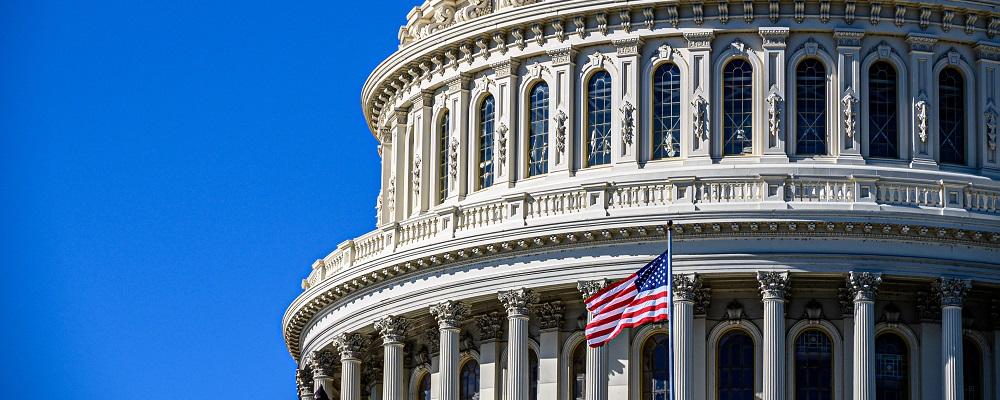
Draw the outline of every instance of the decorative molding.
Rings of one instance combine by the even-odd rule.
[[[643,41],[640,37],[633,37],[631,38],[613,40],[612,43],[616,48],[616,52],[619,57],[628,56],[635,56],[639,54]]]
[[[562,326],[563,318],[563,314],[565,307],[559,300],[538,304],[535,308],[535,312],[538,318],[540,329],[546,330],[551,329],[558,329]]]
[[[610,57],[600,51],[596,51],[588,56],[588,64],[600,68],[605,68],[605,63],[611,63],[612,61]]]
[[[559,110],[553,118],[555,123],[556,140],[557,148],[560,154],[564,154],[566,149],[566,138],[567,134],[566,130],[566,122],[568,118],[566,114],[563,110]]]
[[[470,309],[466,303],[459,301],[447,300],[429,307],[429,311],[438,323],[441,329],[457,329],[462,321],[469,315]]]
[[[757,271],[757,279],[760,286],[759,288],[763,299],[778,299],[783,300],[790,288],[789,275],[787,271],[778,272],[776,271]]]
[[[712,44],[711,44],[714,37],[714,31],[698,31],[696,32],[684,32],[683,35],[688,43],[688,49],[693,50],[711,50]]]
[[[584,300],[592,296],[609,285],[612,281],[608,279],[598,279],[600,280],[578,281],[577,287],[581,294]]]
[[[405,339],[409,328],[411,324],[407,318],[399,316],[389,315],[376,321],[374,325],[375,330],[380,334],[385,344],[396,343],[402,343]]]
[[[504,167],[506,163],[507,155],[507,134],[509,130],[507,126],[504,122],[500,122],[500,123],[496,130],[498,137],[499,167],[499,171],[503,171]]]
[[[984,114],[985,135],[988,157],[988,161],[995,163],[996,159],[998,128],[997,113],[992,104],[993,103],[989,103]]]
[[[551,58],[553,66],[560,66],[570,64],[572,64],[575,56],[577,52],[571,47],[565,47],[563,48],[555,49],[547,51],[547,55]]]
[[[507,311],[508,315],[512,317],[517,316],[528,316],[531,306],[539,301],[539,295],[531,289],[524,288],[519,289],[499,291],[498,298],[503,306]]]
[[[452,179],[456,179],[458,170],[458,149],[460,145],[458,140],[454,138],[451,138],[448,155],[449,159],[448,166],[449,172],[448,170],[449,175]]]
[[[918,318],[923,321],[939,321],[941,318],[941,305],[940,298],[935,290],[929,291],[920,291],[916,292],[917,302],[916,306]]]
[[[906,36],[906,40],[910,45],[911,52],[934,52],[934,46],[938,41],[937,37],[913,33],[911,33]]]
[[[917,129],[918,137],[921,143],[926,143],[928,138],[928,105],[925,94],[922,91],[915,104],[914,105],[914,116],[917,122]]]
[[[422,161],[420,153],[414,155],[413,161],[411,182],[413,191],[415,195],[418,199],[420,195],[421,183]]]
[[[335,372],[334,370],[339,363],[339,359],[336,353],[330,350],[320,350],[311,352],[307,360],[307,364],[313,373],[313,377],[323,376],[324,377],[328,377],[333,376]]]
[[[847,286],[851,293],[853,301],[875,301],[876,294],[882,281],[882,277],[881,273],[865,272],[860,272],[850,271],[847,280]]]
[[[623,144],[627,147],[632,145],[634,136],[634,127],[635,123],[633,115],[635,107],[626,99],[620,109],[622,116],[622,136]]]
[[[763,48],[785,48],[790,29],[786,27],[762,27],[757,30],[763,41]]]
[[[776,85],[772,85],[768,95],[765,99],[767,103],[768,123],[769,130],[771,137],[775,139],[779,136],[781,119],[780,112],[782,106],[783,100]]]
[[[708,114],[709,103],[701,93],[697,93],[691,102],[692,110],[692,118],[693,136],[696,141],[704,140],[707,138],[708,126],[707,116]]]
[[[475,319],[477,325],[479,329],[480,341],[489,341],[501,339],[504,331],[505,322],[506,318],[501,314],[497,312],[490,312],[490,313],[477,316]]]
[[[841,98],[842,112],[845,134],[848,139],[853,139],[856,133],[856,117],[857,111],[854,109],[859,102],[859,100],[854,93],[853,88],[848,87],[843,97]]]
[[[850,30],[834,30],[834,37],[838,47],[850,47],[861,48],[861,42],[864,36],[864,31]]]

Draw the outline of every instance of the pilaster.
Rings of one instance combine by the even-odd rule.
[[[777,162],[787,162],[788,158],[786,150],[787,137],[786,126],[787,111],[785,99],[787,98],[785,79],[786,73],[786,41],[789,34],[789,27],[760,27],[758,31],[763,40],[764,69],[763,86],[766,91],[765,102],[766,134],[763,139],[764,158]]]
[[[519,77],[516,73],[519,63],[513,58],[491,64],[495,74],[495,80],[497,87],[496,100],[497,110],[494,140],[494,149],[495,175],[494,184],[504,185],[512,187],[517,176],[517,167],[520,162],[516,149],[519,147],[516,145],[518,134],[517,112],[520,101],[518,93]]]
[[[937,112],[937,104],[931,104],[932,83],[936,85],[933,74],[933,64],[934,46],[938,39],[934,36],[911,33],[907,35],[906,40],[910,44],[908,70],[909,106],[911,111],[909,124],[911,128],[910,137],[911,166],[919,168],[936,168],[937,146],[936,129],[933,127]]]
[[[975,45],[977,57],[976,97],[977,109],[976,118],[977,128],[969,132],[978,132],[975,148],[979,151],[978,159],[982,161],[982,168],[991,170],[995,172],[1000,170],[1000,150],[998,144],[1000,140],[1000,132],[998,132],[998,124],[1000,117],[1000,72],[1000,43],[981,41]]]
[[[539,304],[536,309],[540,330],[539,352],[538,356],[539,362],[539,371],[537,393],[537,399],[558,399],[560,390],[559,383],[561,335],[560,329],[563,322],[564,305],[559,300]]]
[[[569,46],[567,47],[550,50],[547,53],[551,59],[552,72],[554,81],[550,91],[551,113],[551,133],[549,137],[550,160],[549,169],[549,174],[573,176],[574,172],[572,165],[575,161],[577,144],[573,134],[575,130],[574,105],[574,90],[576,75],[575,66],[576,50]]]
[[[393,159],[389,187],[386,194],[387,207],[390,218],[389,222],[394,222],[402,220],[407,210],[406,206],[408,197],[408,179],[409,173],[407,139],[409,108],[398,108],[392,111],[393,115],[392,139]]]
[[[643,42],[639,36],[612,41],[616,48],[617,58],[617,64],[622,82],[618,84],[622,89],[618,109],[611,112],[619,114],[620,128],[612,131],[612,163],[617,164],[623,164],[637,166],[641,129],[639,121],[643,120],[639,115],[639,97],[641,73],[640,67],[641,63],[640,58]]]
[[[470,94],[468,89],[469,75],[461,74],[445,82],[448,95],[447,99],[449,112],[451,134],[449,154],[449,164],[452,169],[449,173],[448,199],[456,198],[460,200],[469,192],[470,161],[469,152],[471,148],[468,123],[469,117]]]
[[[681,129],[682,135],[688,132],[691,136],[681,138],[682,143],[687,143],[688,163],[710,163],[711,116],[711,68],[712,64],[711,55],[711,49],[714,33],[710,30],[686,32],[684,36],[688,44],[687,48],[691,71],[688,75],[690,92],[687,97],[690,99],[689,110],[692,116],[690,129]]]
[[[432,117],[434,96],[432,91],[422,91],[413,98],[413,131],[414,135],[413,164],[411,174],[414,200],[413,205],[414,211],[421,213],[426,212],[436,196],[436,192],[431,183],[436,175],[432,173],[437,169],[431,166],[436,164],[436,157],[431,151],[434,146],[433,141],[434,134]]]
[[[762,400],[783,400],[785,396],[786,385],[785,368],[785,330],[784,303],[786,294],[790,288],[788,272],[758,271],[757,274],[764,307],[763,358],[763,383]]]
[[[506,318],[500,313],[494,312],[475,317],[479,328],[480,336],[480,400],[498,400],[499,383],[497,378],[501,369],[499,362],[499,347],[498,343],[502,338]]]
[[[861,41],[864,35],[864,30],[834,30],[834,35],[837,45],[837,68],[839,79],[839,85],[836,92],[838,101],[837,108],[837,119],[838,123],[835,129],[838,145],[836,154],[839,162],[856,163],[864,163],[861,154],[861,145],[860,94],[867,92],[862,90],[860,75],[860,57]]]

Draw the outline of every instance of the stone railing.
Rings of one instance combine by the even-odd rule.
[[[400,28],[398,36],[401,48],[417,40],[422,39],[440,30],[445,29],[453,25],[474,19],[507,9],[542,2],[542,0],[425,0],[421,5],[413,8],[407,15],[407,23]]]
[[[653,212],[665,212],[668,207],[682,207],[675,210],[696,212],[702,207],[707,210],[731,209],[740,205],[765,202],[818,203],[894,208],[899,207],[928,210],[948,210],[1000,217],[1000,187],[988,187],[956,182],[858,177],[842,178],[798,177],[779,176],[750,178],[741,177],[700,179],[690,178],[652,182],[613,184],[593,184],[534,194],[521,194],[490,201],[439,210],[396,224],[388,225],[355,239],[343,242],[327,257],[314,263],[312,273],[303,282],[303,289],[308,288],[346,269],[376,260],[402,250],[407,250],[460,237],[468,237],[531,225],[551,223],[593,210],[600,211],[584,215],[588,218],[600,218],[619,210],[648,208]]]

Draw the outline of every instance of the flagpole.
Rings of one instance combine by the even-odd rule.
[[[667,226],[667,263],[669,312],[668,321],[668,373],[668,377],[670,396],[672,400],[676,400],[674,380],[674,333],[672,327],[672,322],[675,316],[674,312],[673,291],[672,283],[673,279],[672,260],[673,256],[672,247],[672,231],[673,221],[668,219]]]

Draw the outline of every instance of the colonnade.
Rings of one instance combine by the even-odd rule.
[[[550,312],[542,320],[543,333],[557,333],[563,307],[558,301],[539,305],[539,295],[530,288],[499,291],[498,299],[506,311],[508,351],[506,361],[505,400],[529,400],[529,316],[533,309],[547,308]],[[369,337],[356,333],[343,333],[333,341],[334,350],[322,350],[311,353],[305,368],[298,370],[299,398],[312,400],[321,389],[331,400],[338,393],[341,400],[360,400],[362,352],[369,346]],[[757,275],[763,308],[763,325],[762,400],[784,400],[788,392],[786,379],[785,304],[791,281],[788,271],[759,271]],[[853,303],[853,315],[851,400],[875,400],[875,321],[874,303],[883,277],[876,272],[851,271],[845,281]],[[971,285],[971,281],[944,277],[936,281],[933,288],[941,307],[941,324],[942,400],[962,400],[963,354],[962,303]],[[701,286],[701,277],[697,274],[673,276],[673,312],[671,323],[675,365],[673,379],[677,399],[691,399],[696,397],[693,373],[696,362],[694,352],[694,308]],[[429,311],[437,322],[440,339],[437,378],[431,386],[437,400],[459,400],[460,325],[470,317],[470,306],[462,301],[446,300],[430,307]],[[383,341],[384,361],[382,372],[381,400],[400,400],[405,398],[403,348],[411,323],[404,317],[389,315],[375,322],[374,328]],[[497,341],[502,335],[502,315],[490,313],[476,318],[481,334],[481,361],[487,361],[481,365],[480,400],[494,400],[497,371]],[[608,345],[597,348],[586,348],[585,400],[608,400]],[[608,285],[610,280],[580,281],[577,287],[584,299]],[[333,387],[334,366],[338,360],[339,353],[341,384],[339,388]],[[558,393],[558,386],[552,384],[545,394],[554,398]],[[549,346],[559,346],[557,339]],[[544,398],[541,387],[538,399]]]

